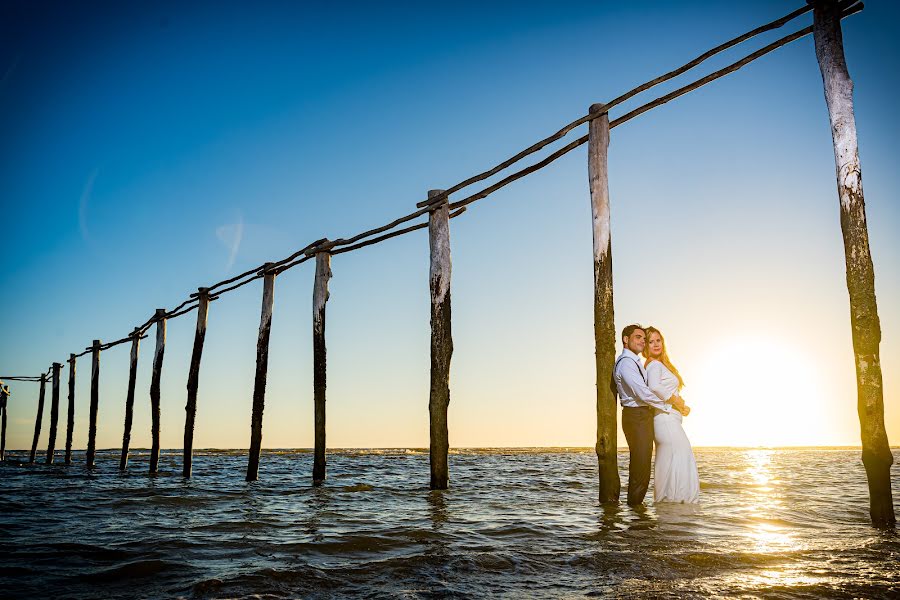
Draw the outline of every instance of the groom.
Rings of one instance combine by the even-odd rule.
[[[646,332],[640,325],[634,324],[625,327],[622,333],[623,350],[616,361],[613,373],[613,378],[622,409],[622,428],[626,438],[630,453],[627,503],[631,506],[642,504],[649,486],[654,435],[654,408],[668,413],[672,410],[684,411],[684,401],[675,395],[663,401],[647,385],[645,372],[639,357],[646,345]]]

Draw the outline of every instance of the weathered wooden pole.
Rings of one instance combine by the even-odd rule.
[[[882,377],[879,353],[881,333],[874,286],[874,270],[869,245],[862,180],[852,95],[853,89],[844,54],[840,21],[840,10],[837,0],[814,0],[814,34],[815,48],[822,76],[832,132],[846,268],[846,277],[850,300],[850,312],[857,381],[857,405],[861,428],[862,459],[867,475],[870,497],[870,515],[874,526],[893,527],[896,522],[890,486],[890,470],[893,460],[885,428]]]
[[[274,263],[265,263],[261,317],[258,337],[256,369],[254,385],[251,424],[251,438],[248,465],[246,477],[246,481],[254,481],[258,479],[258,474],[262,437],[262,427],[268,360],[268,350],[274,302],[274,284],[276,273],[272,268]]]
[[[615,361],[615,335],[612,270],[610,215],[610,202],[608,184],[608,170],[609,120],[604,104],[595,104],[590,107],[590,114],[599,116],[589,122],[588,168],[592,215],[593,247],[595,362],[597,434],[595,450],[598,458],[599,476],[599,502],[604,503],[619,502],[620,482],[617,463],[617,408],[616,395],[611,388],[612,375]]]
[[[34,431],[33,442],[31,450],[29,462],[34,464],[38,442],[41,429],[45,397],[46,379],[46,374],[41,374],[40,383],[39,397]]]
[[[8,399],[10,395],[9,385],[0,385],[0,461],[5,460],[6,432],[8,405]]]
[[[330,252],[318,252],[316,256],[316,266],[313,293],[313,322],[314,382],[314,452],[313,485],[320,485],[326,479],[326,353],[325,330],[326,304],[329,297],[328,284],[332,274],[330,267],[331,257]]]
[[[160,387],[166,336],[166,321],[164,308],[158,308],[155,313],[156,331],[156,345],[153,363],[150,392],[151,408],[151,450],[149,466],[149,472],[153,474],[157,473],[160,453],[160,402],[161,396]]]
[[[206,332],[209,301],[209,288],[200,287],[198,291],[198,313],[192,354],[187,384],[187,395],[185,424],[183,448],[183,476],[187,478],[191,477],[192,471],[192,453],[199,379],[199,372]]]
[[[430,489],[447,489],[449,482],[448,456],[449,448],[448,421],[448,407],[450,400],[449,378],[453,345],[451,331],[451,264],[449,220],[449,203],[445,201],[429,212],[430,272],[431,319],[431,358],[429,412],[430,418]],[[429,198],[439,195],[444,190],[431,190],[427,193]]]
[[[119,471],[125,471],[127,468],[133,419],[133,410],[135,395],[137,368],[141,335],[140,330],[136,327],[132,333],[132,343],[130,357],[129,379],[126,396],[123,438],[119,467]]]
[[[68,392],[67,429],[65,451],[65,465],[71,465],[71,456],[73,436],[74,424],[75,407],[74,403],[75,399],[75,385],[76,363],[76,358],[75,354],[70,354],[68,361],[69,365],[68,384]]]
[[[48,440],[48,447],[46,459],[46,464],[52,464],[54,460],[55,447],[59,413],[60,389],[60,379],[61,363],[52,363],[52,378],[51,407],[50,426]]]
[[[92,347],[92,361],[91,382],[88,442],[86,454],[86,464],[88,468],[93,468],[95,464],[97,420],[99,401],[99,380],[101,344],[101,340],[93,340]]]

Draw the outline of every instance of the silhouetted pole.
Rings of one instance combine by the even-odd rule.
[[[34,431],[33,442],[31,450],[29,462],[34,464],[41,428],[45,397],[46,374],[42,374],[40,380],[39,398],[35,424]]]
[[[119,467],[120,471],[126,471],[129,455],[130,442],[133,420],[133,411],[135,396],[136,380],[141,334],[139,329],[135,328],[132,333],[132,343],[130,355],[130,360],[129,377],[126,397],[124,423],[123,438]]]
[[[266,263],[265,268],[261,314],[257,348],[257,356],[254,386],[251,425],[251,438],[248,465],[246,477],[246,481],[254,481],[258,479],[258,474],[262,435],[262,427],[268,359],[268,350],[274,302],[274,283],[276,274],[272,268],[274,263]]]
[[[619,501],[620,483],[617,462],[617,410],[616,395],[611,388],[612,375],[615,361],[615,330],[614,319],[609,191],[608,186],[608,164],[609,124],[608,114],[603,114],[589,122],[588,168],[592,215],[593,247],[595,360],[597,434],[595,450],[598,458],[599,474],[599,500],[603,503]],[[600,103],[590,106],[591,114],[605,113],[605,106]]]
[[[885,428],[882,377],[879,353],[881,333],[874,286],[874,270],[869,245],[862,180],[852,95],[853,84],[848,71],[844,54],[838,2],[834,0],[815,0],[814,4],[814,32],[815,48],[823,80],[825,96],[832,130],[846,268],[846,277],[850,300],[850,311],[857,380],[858,408],[861,429],[862,457],[868,480],[871,520],[875,526],[893,527],[896,521],[891,492],[890,469],[893,459]]]
[[[149,467],[149,472],[153,474],[157,473],[160,453],[160,428],[161,372],[163,364],[166,336],[166,326],[165,309],[159,308],[155,312],[156,332],[156,345],[153,364],[150,392],[151,408],[151,432],[152,442]]]
[[[96,441],[98,408],[99,404],[99,380],[101,344],[100,340],[93,340],[92,349],[92,360],[91,383],[89,418],[89,425],[88,442],[86,454],[86,464],[88,468],[93,468],[95,464]]]
[[[313,482],[317,485],[323,483],[326,477],[326,353],[325,330],[326,304],[329,297],[328,284],[332,274],[330,267],[331,254],[327,252],[318,252],[316,256],[316,267],[313,294],[313,337],[314,367],[313,372],[314,382],[314,434],[315,442],[314,455]]]
[[[75,354],[70,354],[68,361],[69,365],[68,386],[68,393],[67,428],[65,450],[65,465],[71,465],[71,456],[74,426],[75,406],[75,386],[76,364],[76,358]]]
[[[431,358],[429,412],[430,418],[430,489],[447,489],[449,482],[448,455],[449,447],[448,422],[448,407],[450,400],[449,377],[453,345],[451,333],[451,264],[449,226],[449,205],[446,200],[429,212],[430,272],[431,316]],[[444,190],[431,190],[427,193],[429,198],[439,195]]]
[[[10,395],[9,385],[0,385],[0,461],[5,460],[6,432],[8,405],[8,399]]]
[[[48,447],[46,459],[46,464],[52,464],[54,460],[55,447],[59,413],[60,389],[60,372],[62,365],[59,363],[52,363],[52,378],[51,407],[50,426],[48,440]]]
[[[183,451],[183,477],[191,477],[192,471],[192,453],[199,379],[199,372],[206,332],[209,301],[208,288],[200,287],[198,291],[198,313],[192,354],[187,384],[187,396]]]

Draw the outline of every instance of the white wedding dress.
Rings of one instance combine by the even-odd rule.
[[[654,408],[655,461],[654,466],[654,502],[695,503],[699,501],[699,478],[694,455],[690,442],[682,426],[682,415],[674,409],[668,414]],[[648,387],[659,397],[665,401],[678,391],[678,379],[668,368],[659,361],[653,360],[646,367]]]

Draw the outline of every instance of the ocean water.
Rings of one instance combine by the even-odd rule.
[[[147,475],[147,451],[133,452],[128,474],[117,473],[118,451],[100,451],[96,469],[88,473],[78,452],[73,467],[7,464],[0,465],[0,598],[450,598],[721,597],[816,598],[900,597],[900,538],[869,526],[865,477],[857,449],[697,449],[702,503],[698,506],[648,504],[644,509],[602,507],[597,501],[597,463],[588,449],[486,449],[452,452],[450,491],[428,491],[428,455],[422,450],[360,450],[331,452],[328,457],[329,478],[324,487],[311,486],[312,454],[304,451],[264,451],[258,483],[245,483],[245,452],[205,451],[195,452],[194,477],[188,482],[180,476],[180,451],[163,452],[158,476]],[[626,479],[627,453],[619,456],[623,485]],[[893,468],[893,487],[900,491],[900,468]]]

